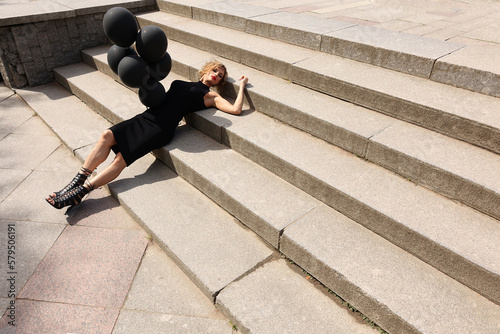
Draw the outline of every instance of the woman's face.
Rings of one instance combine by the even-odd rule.
[[[206,74],[206,80],[210,82],[210,84],[214,86],[219,84],[223,78],[225,74],[225,70],[223,68],[219,67],[211,70]]]

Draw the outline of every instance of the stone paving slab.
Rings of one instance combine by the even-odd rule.
[[[0,168],[11,169],[34,169],[53,152],[60,146],[60,141],[52,136],[41,136],[34,134],[21,134],[11,133],[0,142],[0,154],[2,158],[0,162]]]
[[[6,136],[19,126],[28,120],[33,116],[33,111],[26,106],[18,96],[8,95],[10,94],[5,94],[5,99],[0,101],[0,107],[2,111],[0,115],[0,140]],[[4,88],[12,93],[9,88]]]
[[[0,241],[7,249],[7,228],[10,223],[15,231],[15,245],[16,247],[14,256],[15,260],[15,275],[16,297],[35,270],[40,262],[45,256],[59,236],[63,230],[64,226],[57,224],[12,220],[0,220]],[[9,297],[6,293],[9,289],[7,278],[9,277],[6,270],[0,271],[0,297]],[[7,251],[0,252],[2,263],[7,264]],[[6,268],[6,266],[2,266],[2,270]]]
[[[46,125],[41,119],[40,117],[32,117],[17,128],[11,132],[14,134],[19,134],[31,136],[39,136],[43,139],[43,136],[52,136],[53,133]]]
[[[470,46],[438,59],[434,67],[431,79],[436,81],[454,85],[493,96],[500,97],[500,66],[497,61],[500,53],[497,47],[490,46]]]
[[[356,321],[352,315],[298,274],[288,267],[284,260],[280,259],[266,264],[237,282],[232,283],[221,292],[217,299],[217,305],[232,318],[237,325],[239,331],[246,333],[347,333],[357,334],[366,333],[375,333],[376,330]]]
[[[315,50],[321,50],[322,39],[322,35],[335,31],[345,29],[353,26],[353,24],[325,19],[312,17],[307,15],[287,12],[276,12],[271,14],[248,18],[245,31],[249,33],[269,38],[283,41],[292,44]]]
[[[96,142],[103,131],[109,127],[110,123],[102,119],[97,119],[93,117],[95,112],[83,104],[78,103],[80,100],[55,82],[47,85],[17,90],[19,94],[30,106],[32,106],[51,128],[63,141],[68,146],[76,149]],[[85,124],[89,126],[83,130],[80,124]]]
[[[227,321],[203,318],[196,317],[196,318],[184,316],[138,311],[122,310],[112,333],[113,334],[125,334],[148,333],[172,333],[195,334],[203,333],[210,334],[229,334],[234,333],[231,326]]]
[[[0,85],[0,102],[1,102],[11,96],[15,94],[12,90],[5,86],[5,83],[1,82]]]
[[[105,188],[98,188],[88,195],[88,196],[79,206],[77,212],[73,215],[69,221],[70,225],[86,226],[90,227],[129,230],[136,230],[140,229],[136,222],[124,211],[114,197],[113,198]]]
[[[11,303],[11,299],[7,298],[0,297],[0,313],[2,316],[6,313],[5,312],[10,305]],[[5,329],[2,330],[6,331]]]
[[[45,197],[54,191],[61,189],[74,177],[76,173],[59,173],[55,179],[53,172],[33,171],[0,205],[0,219],[26,220],[40,222],[49,222],[67,224],[67,217],[61,214],[65,212],[65,209],[61,210],[56,210],[45,202]],[[25,206],[20,211],[19,206],[23,203],[31,203]]]
[[[8,10],[2,10],[0,17],[0,26],[8,26],[18,24],[27,23],[45,20],[63,19],[75,16],[75,13],[68,7],[54,1],[46,0],[48,1],[37,1],[20,3],[18,0],[14,3],[7,3],[8,6]]]
[[[73,153],[62,145],[58,148],[37,167],[38,171],[50,172],[59,174],[60,173],[66,173],[69,175],[73,173],[73,177],[81,167],[81,163],[75,159],[75,157]],[[65,180],[68,182],[71,180]]]
[[[8,26],[20,24],[51,20],[55,20],[75,17],[78,15],[90,14],[100,12],[105,12],[106,10],[115,6],[122,6],[128,8],[133,8],[143,6],[152,5],[153,1],[149,0],[88,0],[75,2],[71,0],[39,0],[33,1],[11,0],[7,0],[2,3],[4,8],[0,14],[0,26]]]
[[[133,279],[148,242],[143,232],[126,230],[119,230],[75,226],[67,227],[52,247],[22,290],[19,297],[25,299],[40,300],[81,305],[114,308],[120,308],[123,304],[130,285]]]
[[[118,309],[107,308],[103,307],[93,307],[81,305],[73,305],[61,303],[51,303],[40,301],[22,300],[18,300],[16,304],[16,328],[8,327],[4,327],[8,318],[4,317],[0,320],[0,328],[3,328],[11,332],[1,332],[7,334],[14,334],[13,328],[16,334],[28,334],[35,333],[39,334],[70,333],[111,333],[119,313]]]
[[[22,183],[22,182],[30,173],[30,171],[26,169],[27,170],[4,169],[0,169],[0,203],[13,191],[14,191],[17,186]]]
[[[276,12],[275,10],[251,5],[245,3],[226,1],[221,1],[192,7],[192,17],[198,20],[207,22],[232,28],[237,30],[244,31],[246,30],[246,19],[251,17],[260,16]]]
[[[211,300],[207,298],[167,255],[164,253],[158,245],[154,244],[147,249],[130,290],[123,308],[127,310],[136,311],[144,311],[173,316],[183,316],[225,321],[225,317],[217,310]],[[149,333],[154,331],[144,330]]]
[[[451,43],[413,35],[390,31],[380,28],[357,26],[326,34],[322,46],[322,51],[343,57],[406,73],[425,78],[429,78],[436,60],[448,54],[463,48],[463,46],[456,43]]]

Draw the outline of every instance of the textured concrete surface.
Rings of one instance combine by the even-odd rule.
[[[158,3],[161,10],[220,25],[315,50],[321,50],[357,60],[434,80],[489,95],[498,96],[498,73],[488,60],[489,56],[473,51],[483,46],[491,48],[491,54],[498,54],[500,50],[498,32],[500,6],[497,1],[483,0],[470,2],[430,0],[416,4],[407,0],[390,1],[385,0],[352,1],[334,0],[322,2],[308,1],[287,2],[280,0],[268,1],[256,0],[212,2],[208,0],[202,1],[183,0],[174,2],[163,0]],[[435,65],[443,56],[470,49],[476,56],[467,56],[467,64],[441,62]],[[479,70],[477,63],[484,63],[487,70]]]
[[[38,300],[93,306],[103,306],[111,308],[120,308],[124,301],[139,264],[148,241],[141,231],[120,230],[76,226],[66,228],[40,264],[28,283],[24,287],[19,297],[23,299]]]
[[[0,242],[3,246],[0,256],[1,263],[7,263],[11,254],[15,260],[8,272],[3,264],[0,276],[0,332],[7,334],[22,333],[122,333],[131,334],[139,332],[132,324],[141,326],[141,331],[155,332],[155,328],[173,328],[177,332],[192,328],[192,333],[200,333],[210,328],[215,333],[231,333],[232,329],[228,321],[176,265],[154,244],[148,240],[147,235],[106,189],[97,189],[78,207],[68,212],[50,207],[44,199],[49,193],[64,186],[75,174],[81,164],[31,109],[20,102],[21,98],[0,84],[0,121],[4,136],[0,137],[2,156],[0,170]],[[32,92],[25,92],[40,110],[49,110],[39,104],[39,96]],[[15,253],[7,254],[8,240],[15,240]],[[67,101],[54,110],[65,114],[64,106],[71,108]],[[53,125],[60,130],[64,123],[59,119]],[[64,137],[77,138],[67,131],[61,131]],[[54,87],[47,86],[47,94],[54,92]],[[47,119],[53,121],[58,117],[48,114]],[[124,303],[130,292],[130,303]],[[16,327],[8,325],[14,319]],[[88,123],[87,131],[91,130],[92,123]],[[80,131],[82,138],[90,138]],[[140,311],[140,321],[135,315]],[[15,310],[9,308],[14,302]],[[68,125],[75,122],[67,119]]]
[[[59,138],[64,138],[64,143],[70,147],[74,147],[78,148],[95,143],[102,132],[110,126],[109,122],[102,120],[96,120],[92,116],[94,112],[88,106],[73,103],[79,100],[58,84],[54,83],[44,87],[44,93],[40,94],[39,88],[35,87],[27,88],[18,90],[18,94],[31,106],[36,109],[38,114],[48,123]],[[83,130],[79,124],[86,124],[90,126],[87,129]],[[70,108],[78,108],[73,110],[75,114],[69,113]],[[61,108],[68,111],[69,112],[61,112]],[[67,122],[72,119],[74,122]]]
[[[496,315],[500,309],[498,305],[486,300],[464,286],[404,251],[329,208],[323,206],[316,209],[285,231],[282,241],[282,249],[285,254],[299,265],[311,268],[310,274],[322,281],[331,281],[330,285],[343,298],[351,300],[354,307],[367,314],[373,314],[373,320],[392,333],[416,332],[429,333],[454,333],[458,331],[474,333],[496,333],[500,328],[500,320]],[[425,318],[423,313],[430,313]]]
[[[296,189],[262,168],[221,145],[210,140],[194,130],[186,128],[179,131],[179,140],[175,139],[167,147],[169,153],[179,174],[192,181],[198,175],[203,175],[204,179],[200,186],[207,193],[212,193],[215,200],[241,220],[262,237],[277,248],[280,231],[317,205],[316,200]],[[184,137],[197,138],[194,140],[182,140],[180,136]],[[226,166],[231,166],[230,171]]]
[[[127,205],[137,218],[157,240],[160,245],[178,264],[207,296],[211,298],[233,280],[244,274],[272,254],[271,249],[249,231],[237,224],[234,218],[211,201],[151,156],[147,156],[132,165],[123,175],[128,182],[116,182],[111,185],[112,191],[117,193],[120,200]],[[155,210],[151,210],[151,205],[156,205]]]
[[[147,250],[124,305],[125,311],[121,313],[113,333],[136,333],[140,332],[151,333],[169,332],[176,333],[231,333],[232,329],[225,317],[217,310],[212,302],[200,291],[193,293],[198,289],[177,266],[158,246],[154,245]]]
[[[247,333],[349,333],[357,334],[368,333],[375,333],[375,330],[349,317],[345,310],[293,270],[288,267],[285,260],[280,259],[266,264],[241,280],[233,283],[221,292],[217,302],[220,307],[237,319],[238,327],[241,331]]]
[[[308,135],[256,113],[251,113],[242,117],[224,116],[225,139],[234,149],[269,169],[305,191],[385,236],[394,242],[416,253],[440,268],[496,299],[495,287],[498,283],[498,268],[488,260],[495,254],[477,242],[474,246],[470,239],[460,237],[452,232],[470,228],[468,234],[477,237],[482,234],[489,244],[494,244],[493,240],[498,233],[495,221],[415,185],[373,165],[369,164]],[[205,137],[194,131],[188,130],[189,137],[197,139],[193,141],[183,141],[184,129],[179,129],[178,144],[173,142],[167,148],[171,153],[159,151],[159,155],[167,164],[174,165],[177,171],[205,192],[219,196],[218,202],[226,208],[234,208],[234,196],[241,196],[241,191],[230,197],[212,189],[214,184],[228,194],[242,184],[243,175],[230,182],[233,173],[224,173],[219,181],[215,165],[230,158],[221,153],[218,145],[210,144]],[[260,225],[252,224],[252,216],[235,210],[234,214],[266,239],[266,232]],[[467,225],[457,228],[468,219],[482,223],[473,227]],[[475,269],[463,269],[472,263],[476,263]],[[451,265],[452,258],[463,265]],[[240,166],[232,161],[222,165]],[[436,227],[432,222],[438,220],[443,223]],[[235,170],[255,170],[241,167]],[[454,234],[453,241],[448,238],[450,233]],[[485,100],[495,99],[484,95]],[[412,76],[412,80],[421,80]],[[245,193],[251,188],[245,187]],[[219,123],[216,116],[214,123]],[[464,242],[456,242],[460,238]],[[371,78],[376,85],[375,78]],[[214,111],[205,111],[209,114]]]
[[[381,28],[361,26],[355,26],[326,34],[322,44],[322,51],[343,57],[406,73],[425,78],[429,78],[432,72],[435,60],[448,54],[461,49],[463,45],[452,43],[448,43],[437,40],[414,35],[391,31]]]
[[[17,308],[16,321],[17,325],[14,332],[12,327],[6,325],[7,318],[3,317],[0,321],[0,328],[7,334],[19,334],[38,333],[42,334],[65,333],[111,333],[120,310],[104,307],[96,307],[81,305],[58,303],[51,303],[43,301],[35,301],[18,299],[16,307]]]
[[[437,60],[431,78],[433,80],[450,84],[498,97],[500,97],[500,82],[497,77],[500,75],[500,66],[497,61],[499,54],[499,48],[495,45],[474,45],[460,50]],[[500,14],[497,20],[500,21]]]
[[[496,60],[498,53],[498,2],[478,0],[473,2],[449,1],[445,2],[430,0],[417,3],[404,0],[395,1],[384,0],[362,1],[347,3],[341,0],[333,0],[320,3],[314,0],[251,0],[244,3],[273,9],[286,13],[297,13],[329,20],[333,17],[336,21],[369,27],[377,27],[467,45],[463,53],[455,52],[437,61],[433,79],[495,96],[495,84],[498,78],[498,72],[494,61],[483,61],[490,59]],[[16,209],[16,204],[27,198],[31,200],[42,198],[40,188],[53,190],[52,185],[58,187],[58,181],[48,178],[55,171],[24,169],[19,170],[15,169],[0,169],[8,179],[0,181],[7,186],[0,193],[0,212],[7,210],[5,215],[7,221],[13,217],[16,221],[30,223],[35,219],[37,224],[52,224],[56,230],[61,229],[70,217],[52,216],[50,212],[44,212],[42,206],[34,205],[34,210]],[[115,329],[123,332],[135,322],[141,326],[147,326],[149,321],[158,321],[150,326],[166,328],[187,328],[188,316],[182,319],[146,311],[131,311],[123,309],[121,313]],[[20,304],[33,314],[47,314],[53,311],[58,312],[56,305],[41,305],[47,303],[43,301],[35,302],[20,300]],[[45,164],[45,168],[51,165],[57,166],[59,159],[65,159],[60,147],[54,150],[50,157],[39,164],[37,168]],[[86,222],[86,228],[109,228],[112,224],[102,226],[100,222],[87,219],[93,213],[85,213],[78,218],[78,222]],[[4,132],[4,118],[0,118],[0,140],[7,137],[19,138],[20,133],[10,133],[9,124]],[[24,125],[24,132],[41,130],[37,135],[44,136],[43,132],[33,119]],[[195,6],[213,4],[211,0],[186,0],[177,2]],[[4,2],[8,9],[16,10],[25,5],[25,1],[9,1]],[[117,312],[105,315],[101,314],[95,318],[98,325],[105,322],[104,318],[116,320]],[[483,327],[479,326],[476,329],[483,332],[491,329],[498,331],[496,327],[486,327],[493,323],[486,316]],[[478,116],[477,110],[490,110],[482,105],[472,105],[470,115]],[[471,46],[481,46],[486,45],[492,52],[472,52]],[[434,324],[424,323],[432,331],[446,332],[446,328],[439,327],[438,323]],[[192,322],[193,331],[200,331],[200,318]],[[37,328],[57,328],[55,324],[47,322],[48,327],[43,324]],[[471,242],[484,243],[484,238],[472,237]],[[65,331],[78,332],[77,328],[60,327]],[[471,221],[476,223],[475,217],[466,216],[466,225]],[[0,113],[2,102],[9,101],[2,98],[4,91],[0,90]],[[69,170],[66,175],[61,175],[61,179],[71,178],[72,174]],[[122,226],[124,230],[134,229],[126,222]],[[3,297],[0,301],[2,307],[7,304]],[[117,208],[116,204],[110,203],[110,208]],[[78,6],[86,7],[84,3],[79,2]],[[209,320],[204,327],[212,326]],[[476,103],[465,98],[466,103]],[[161,1],[161,5],[168,5],[166,1]],[[36,214],[38,209],[41,213],[40,218]],[[78,151],[84,151],[89,147],[84,147]],[[27,332],[34,331],[27,326]],[[110,216],[105,216],[107,224]],[[99,198],[100,194],[96,192],[95,197]],[[497,237],[493,231],[493,240]],[[441,103],[449,104],[449,100]],[[45,317],[33,318],[39,320]]]

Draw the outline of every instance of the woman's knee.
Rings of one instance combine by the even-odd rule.
[[[101,142],[105,143],[110,146],[115,145],[116,143],[113,132],[111,130],[107,129],[102,134],[100,140]]]
[[[115,157],[113,161],[113,165],[114,164],[123,169],[123,168],[127,167],[127,164],[123,156],[120,152],[118,152]]]

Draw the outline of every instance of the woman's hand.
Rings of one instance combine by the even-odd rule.
[[[248,82],[248,77],[247,77],[243,75],[243,77],[242,75],[239,79],[240,83],[241,84],[239,85],[244,87]]]
[[[210,107],[215,107],[220,110],[224,112],[232,114],[237,115],[241,114],[243,105],[245,85],[248,83],[249,78],[243,75],[238,79],[240,83],[239,90],[234,104],[232,104],[222,97],[216,91],[211,91],[206,94],[204,98],[205,106]]]

